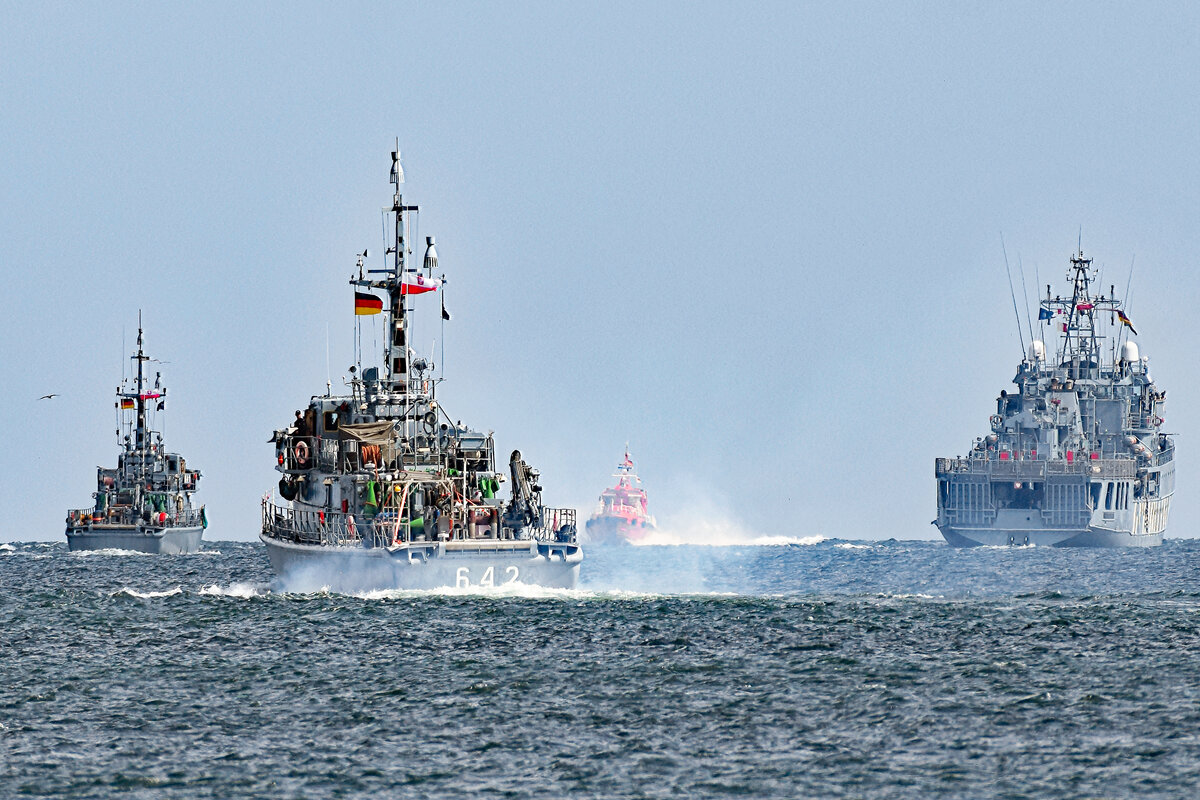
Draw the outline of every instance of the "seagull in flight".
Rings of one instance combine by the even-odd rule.
[[[58,394],[56,393],[52,393],[50,394],[44,395],[38,398],[38,400],[49,399],[51,399],[58,396]]]

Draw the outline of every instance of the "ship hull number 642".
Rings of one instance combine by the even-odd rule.
[[[517,582],[519,578],[519,570],[517,566],[511,565],[503,569],[503,573],[497,581],[496,567],[490,566],[485,569],[482,576],[477,584],[471,583],[471,572],[469,567],[463,566],[457,568],[455,588],[467,588],[472,586],[487,587],[493,587],[499,585],[508,585]]]

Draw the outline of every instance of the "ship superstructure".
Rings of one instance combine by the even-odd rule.
[[[139,317],[137,350],[131,358],[136,364],[132,377],[117,388],[118,437],[122,437],[116,468],[97,468],[97,486],[92,507],[67,511],[66,534],[70,550],[114,549],[167,554],[190,553],[199,549],[207,520],[204,508],[192,505],[201,475],[200,471],[189,467],[182,455],[165,451],[162,432],[154,429],[154,419],[165,412],[167,391],[161,382],[161,373],[156,374],[153,386],[149,386],[144,366],[152,359],[144,352],[144,336]]]
[[[1162,430],[1166,393],[1151,380],[1149,360],[1126,334],[1137,334],[1113,286],[1107,294],[1092,294],[1097,270],[1081,251],[1070,258],[1071,295],[1052,297],[1049,285],[1040,304],[1039,320],[1058,333],[1055,352],[1048,352],[1043,340],[1032,341],[1015,377],[1016,392],[1001,391],[988,433],[976,440],[966,457],[936,459],[938,528],[952,545],[1148,546],[1161,544],[1175,483],[1173,438]]]
[[[615,485],[605,490],[600,496],[598,505],[586,524],[586,537],[589,543],[606,544],[634,543],[643,539],[656,529],[655,519],[648,511],[648,500],[627,447],[623,459],[612,476],[617,479]]]
[[[418,354],[412,346],[416,307],[425,302],[426,315],[444,284],[433,237],[427,237],[423,263],[411,265],[410,239],[417,206],[406,204],[402,194],[404,175],[398,150],[392,153],[392,240],[382,269],[364,269],[365,250],[349,283],[355,288],[355,315],[383,314],[383,364],[364,367],[360,352],[346,382],[349,394],[313,396],[293,422],[273,434],[280,503],[267,495],[262,504],[262,533],[275,573],[292,586],[308,581],[340,592],[376,589],[499,586],[518,582],[558,587],[574,587],[583,553],[576,540],[575,510],[545,506],[539,474],[514,450],[505,469],[497,469],[492,432],[474,429],[451,417],[436,396],[443,379],[430,358]],[[501,499],[501,485],[508,483],[508,500]],[[440,324],[449,318],[442,303]]]

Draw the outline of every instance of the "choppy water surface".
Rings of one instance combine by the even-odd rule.
[[[803,546],[592,548],[584,564],[584,589],[568,592],[509,589],[488,594],[384,593],[361,597],[272,593],[265,552],[259,544],[218,542],[206,554],[168,557],[66,553],[64,545],[24,544],[0,553],[0,797],[231,798],[532,797],[1177,798],[1194,796],[1200,783],[1200,543],[1179,540],[1149,551],[1018,549],[955,550],[935,543],[827,541]]]

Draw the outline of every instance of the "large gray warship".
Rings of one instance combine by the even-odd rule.
[[[951,545],[1154,546],[1162,543],[1175,481],[1175,446],[1170,434],[1162,432],[1165,397],[1151,379],[1148,359],[1125,333],[1137,334],[1111,286],[1109,295],[1092,296],[1095,267],[1080,251],[1070,259],[1069,278],[1073,283],[1070,297],[1050,296],[1050,286],[1040,301],[1039,321],[1059,330],[1056,353],[1048,353],[1043,340],[1033,340],[1015,375],[1016,392],[1001,391],[995,413],[990,417],[991,433],[977,439],[966,457],[936,459],[938,528]]]
[[[192,498],[201,476],[200,471],[189,467],[182,456],[164,450],[162,433],[153,429],[152,417],[165,410],[167,389],[161,385],[161,373],[156,375],[153,387],[148,387],[143,366],[151,359],[144,353],[144,338],[139,317],[137,352],[131,357],[136,363],[136,372],[131,381],[123,381],[117,392],[118,435],[122,446],[115,469],[99,467],[93,507],[67,511],[66,532],[69,549],[73,551],[109,549],[159,554],[184,554],[199,550],[207,520],[204,507],[194,508]]]
[[[518,583],[569,589],[576,585],[582,552],[576,538],[575,509],[545,507],[538,473],[514,450],[506,474],[496,468],[492,433],[472,429],[450,417],[435,395],[441,380],[434,364],[411,347],[417,305],[442,288],[446,276],[435,277],[438,261],[433,237],[428,237],[422,267],[410,266],[410,237],[416,205],[406,205],[402,196],[403,171],[398,150],[392,153],[391,182],[395,187],[390,210],[394,236],[381,269],[363,270],[367,251],[359,255],[355,277],[355,316],[385,313],[383,367],[363,366],[360,344],[346,394],[314,396],[291,424],[273,433],[280,504],[269,494],[263,499],[261,535],[275,573],[286,589],[305,590],[324,587],[339,592],[403,589],[497,587]],[[507,502],[499,497],[501,484],[511,481]],[[450,319],[442,302],[440,324]]]

